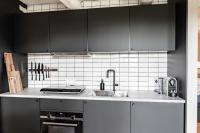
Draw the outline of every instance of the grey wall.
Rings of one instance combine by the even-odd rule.
[[[13,51],[12,47],[13,41],[12,43],[13,33],[13,18],[12,14],[16,12],[18,7],[17,4],[18,3],[14,0],[0,0],[0,93],[8,91],[8,84],[6,71],[4,62],[3,57],[3,52],[11,52]],[[1,131],[1,120],[0,122],[0,133]],[[1,114],[0,117],[1,119]]]
[[[186,1],[184,0],[179,1],[177,0],[176,7],[176,50],[173,52],[169,52],[168,55],[168,76],[175,76],[179,81],[179,96],[183,98],[186,98]]]
[[[0,93],[8,91],[8,84],[6,71],[4,62],[3,57],[3,53],[6,52],[13,52],[13,32],[14,28],[13,17],[14,14],[19,12],[18,7],[18,1],[16,0],[0,0],[0,37]],[[20,62],[22,62],[22,60],[26,61],[27,60],[26,55],[23,55],[15,54],[15,60],[17,60],[18,64],[17,62],[16,64],[18,69],[18,65],[20,69],[21,65],[19,65],[19,61]],[[22,58],[23,56],[23,60]]]

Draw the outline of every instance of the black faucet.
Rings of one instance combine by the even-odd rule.
[[[116,91],[115,86],[117,86],[119,85],[115,83],[115,70],[114,69],[110,69],[108,70],[107,71],[107,79],[109,76],[109,72],[113,72],[113,91],[115,92]]]

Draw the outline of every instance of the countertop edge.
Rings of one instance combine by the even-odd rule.
[[[47,99],[58,99],[79,100],[89,100],[106,101],[122,101],[139,102],[148,102],[165,103],[178,103],[176,104],[180,103],[184,104],[185,102],[186,101],[180,98],[179,100],[170,100],[162,99],[164,100],[160,99],[150,99],[146,98],[142,99],[132,98],[121,98],[115,97],[117,98],[101,97],[85,96],[86,97],[82,96],[73,96],[75,97],[71,96],[66,97],[60,96],[43,96],[29,95],[25,95],[9,94],[0,94],[0,97],[4,97],[19,98],[30,98]]]

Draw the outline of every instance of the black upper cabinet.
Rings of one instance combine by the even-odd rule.
[[[33,13],[29,14],[20,14],[15,16],[15,42],[14,49],[16,52],[23,53],[39,53],[48,52],[49,36],[49,26],[48,13]]]
[[[96,52],[105,52],[128,51],[129,49],[129,8],[127,7],[123,7],[121,8],[110,8],[98,9],[94,9],[88,10],[88,43],[89,51]]]
[[[85,10],[67,10],[69,11],[55,12],[50,13],[50,51],[53,52],[78,52],[87,51],[87,11]]]
[[[148,5],[144,6],[135,6],[130,8],[130,46],[131,50],[142,51],[166,51],[175,50],[175,9],[173,5]]]
[[[15,15],[15,32],[14,51],[21,53],[33,53],[56,52],[84,52],[88,51],[93,52],[107,52],[130,51],[129,46],[134,51],[171,51],[175,50],[175,6],[172,4],[167,4],[163,5],[145,5],[129,7],[107,8],[83,10],[72,10],[44,13],[36,13]],[[11,40],[3,36],[3,40]]]

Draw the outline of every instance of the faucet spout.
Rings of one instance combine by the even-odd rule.
[[[106,77],[107,75],[107,79],[109,77],[109,73],[112,72],[113,72],[113,91],[115,92],[116,91],[115,86],[117,86],[119,85],[115,83],[115,70],[113,69],[108,69],[107,72]]]

